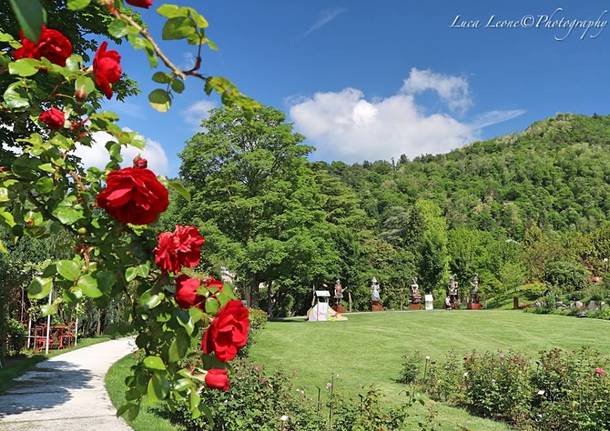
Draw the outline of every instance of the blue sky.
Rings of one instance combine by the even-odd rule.
[[[220,52],[205,52],[204,73],[229,77],[245,93],[284,112],[318,149],[312,159],[357,161],[387,158],[405,153],[412,157],[423,152],[444,152],[471,141],[521,130],[532,122],[562,112],[607,114],[610,97],[610,28],[591,28],[581,41],[582,29],[575,29],[565,38],[566,29],[546,28],[542,20],[538,28],[484,28],[492,14],[498,20],[544,19],[540,15],[569,19],[610,20],[603,1],[475,1],[455,0],[315,1],[188,0],[175,3],[197,7],[209,21],[208,35],[220,46]],[[123,107],[111,101],[107,107],[120,113],[122,125],[136,130],[161,146],[151,145],[159,156],[162,147],[167,157],[166,174],[175,175],[179,166],[178,153],[197,128],[197,119],[216,101],[205,96],[199,80],[189,81],[186,93],[178,97],[170,113],[160,114],[147,107],[146,94],[154,88],[148,63],[141,51],[135,53],[126,45],[117,48],[124,56],[124,70],[142,83],[143,95],[129,99]],[[161,45],[177,63],[186,65],[192,48],[178,41]],[[142,12],[153,33],[159,36],[162,22],[153,9]],[[479,29],[450,28],[459,14],[458,22],[479,19]]]

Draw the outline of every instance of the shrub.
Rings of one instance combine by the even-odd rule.
[[[582,430],[605,430],[610,429],[610,380],[606,373],[609,362],[597,352],[590,349],[583,349],[576,352],[566,352],[559,349],[555,349],[541,353],[541,357],[536,371],[533,375],[532,382],[538,392],[533,401],[534,410],[532,418],[538,429],[559,431]]]
[[[401,429],[408,415],[406,407],[387,408],[378,389],[371,387],[362,395],[359,404],[351,400],[333,399],[336,405],[333,410],[333,415],[335,419],[332,422],[332,429],[336,431],[393,431]]]
[[[246,345],[240,351],[238,355],[243,358],[248,356],[250,348],[254,344],[256,335],[265,327],[268,320],[268,316],[266,312],[259,309],[249,308],[249,317],[250,325],[248,341]]]
[[[449,402],[456,404],[461,402],[463,395],[463,381],[464,373],[462,365],[463,360],[457,356],[454,352],[449,351],[441,361],[427,361],[426,369],[422,381],[422,386],[426,388],[426,392],[433,400]]]
[[[549,264],[545,269],[544,279],[549,285],[560,289],[564,292],[570,292],[580,290],[587,286],[587,270],[582,265],[571,262],[563,261],[557,261]]]
[[[473,413],[481,416],[513,423],[521,429],[531,429],[549,431],[585,431],[610,430],[610,379],[607,374],[610,369],[610,359],[591,349],[584,348],[572,353],[557,349],[540,352],[540,357],[535,368],[530,360],[517,353],[472,353],[466,356],[462,362],[450,355],[440,362],[431,361],[423,379],[418,380],[418,385],[433,399],[447,401],[454,405],[465,407]]]
[[[496,353],[487,352],[482,354],[474,352],[464,357],[464,365],[465,377],[464,381],[465,397],[464,401],[469,410],[481,416],[518,423],[523,423],[529,412],[529,404],[532,394],[532,389],[530,381],[530,366],[527,358],[518,353],[511,352],[505,353],[500,352]]]
[[[12,318],[8,318],[7,323],[7,336],[8,352],[15,355],[20,353],[20,352],[25,346],[27,339],[27,331],[20,322]]]
[[[245,358],[235,362],[231,377],[231,389],[226,392],[204,389],[201,393],[201,410],[207,411],[207,415],[194,419],[187,408],[180,406],[172,412],[166,411],[161,413],[175,422],[183,426],[189,431],[234,431],[253,430],[316,431],[327,429],[331,419],[333,431],[394,431],[400,429],[407,416],[406,407],[387,408],[378,390],[372,387],[361,396],[359,402],[350,399],[332,396],[330,402],[322,409],[315,409],[313,401],[305,396],[305,392],[296,390],[283,373],[268,374]]]
[[[416,383],[416,381],[422,377],[423,370],[424,366],[424,359],[420,351],[414,351],[408,353],[403,356],[403,364],[401,372],[398,381],[399,383],[410,384]]]

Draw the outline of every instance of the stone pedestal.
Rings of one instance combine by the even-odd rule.
[[[473,310],[481,310],[482,307],[480,303],[471,303],[470,305],[469,303],[468,309]]]
[[[422,306],[421,303],[412,303],[410,304],[409,305],[409,309],[412,310],[421,310]]]
[[[343,314],[347,312],[347,311],[343,305],[339,304],[332,307],[334,311],[340,314]]]
[[[371,311],[376,312],[383,311],[384,309],[380,301],[372,301],[371,304]]]

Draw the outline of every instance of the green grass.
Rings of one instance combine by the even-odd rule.
[[[354,396],[365,386],[373,384],[381,388],[391,402],[399,399],[406,386],[395,382],[401,367],[401,356],[408,351],[417,350],[435,359],[451,349],[460,354],[473,350],[516,350],[533,356],[540,350],[555,347],[574,349],[584,345],[593,346],[606,353],[610,352],[610,322],[606,321],[549,315],[539,315],[515,311],[501,311],[492,310],[479,312],[465,311],[405,312],[368,313],[349,315],[349,320],[341,322],[308,322],[293,320],[269,323],[263,332],[258,336],[251,353],[252,359],[273,369],[282,369],[293,372],[296,384],[312,395],[317,393],[317,387],[325,387],[332,374],[338,375],[336,390]],[[507,430],[507,426],[472,417],[462,410],[442,405],[439,409],[439,419],[444,425],[442,429],[455,430],[461,425],[473,430]]]
[[[55,356],[104,341],[108,341],[111,338],[107,336],[101,336],[97,337],[78,339],[78,347],[73,347],[61,350],[51,350],[48,355],[30,350],[18,357],[7,359],[3,364],[4,368],[0,368],[0,393],[4,392],[15,384],[14,379],[20,376],[26,372],[32,369],[40,362]]]
[[[131,374],[130,367],[136,363],[136,358],[134,353],[126,356],[117,362],[111,367],[106,376],[105,381],[106,388],[113,404],[117,409],[125,403],[125,390],[126,392],[125,378]],[[184,429],[172,424],[167,419],[163,418],[156,414],[154,408],[144,402],[139,414],[134,421],[128,421],[134,430],[143,431],[155,430],[156,431],[175,431]]]

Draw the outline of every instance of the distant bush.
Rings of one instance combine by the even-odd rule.
[[[18,355],[25,346],[27,339],[27,331],[25,327],[18,321],[12,318],[8,318],[6,322],[8,353],[14,355]]]
[[[447,401],[451,404],[465,408],[477,415],[511,423],[521,428],[545,431],[595,431],[610,430],[610,379],[608,375],[610,359],[591,349],[584,348],[573,352],[568,352],[558,349],[540,352],[539,360],[535,364],[523,355],[511,352],[483,353],[471,352],[461,361],[449,355],[439,362],[430,360],[425,379],[417,380],[418,387],[434,399]],[[423,361],[420,365],[411,365],[410,369],[425,366]]]
[[[129,323],[125,322],[116,322],[108,325],[104,331],[104,334],[109,336],[114,339],[129,335],[135,334],[134,326]]]
[[[557,288],[564,292],[571,292],[583,289],[588,285],[588,274],[586,268],[580,264],[566,261],[557,261],[546,265],[544,276],[544,281],[549,285]]]
[[[518,293],[522,295],[527,299],[532,301],[537,299],[542,296],[543,296],[547,288],[545,284],[541,282],[533,282],[520,286],[518,289]]]

